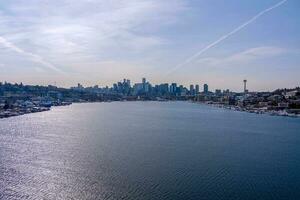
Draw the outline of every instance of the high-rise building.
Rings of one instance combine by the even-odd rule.
[[[142,83],[136,83],[135,85],[134,83],[133,89],[133,93],[134,95],[138,95],[142,93],[143,93],[144,89],[144,87]]]
[[[166,95],[169,91],[169,84],[167,83],[163,84],[158,85],[158,93],[161,95]]]
[[[178,85],[180,86],[176,89],[178,89],[177,93],[181,96],[183,95],[183,89],[184,89],[183,85]]]
[[[115,82],[113,85],[113,90],[114,92],[118,92],[118,86]]]
[[[177,84],[176,83],[172,83],[170,86],[170,93],[172,94],[176,94],[177,86]]]
[[[200,91],[200,90],[198,83],[195,87],[195,91],[197,95]]]
[[[129,88],[131,87],[131,83],[129,79],[127,79],[127,84]]]
[[[172,94],[173,92],[173,85],[171,84],[169,88],[169,93]]]
[[[151,89],[152,86],[151,85],[149,82],[146,82],[144,87],[144,91],[145,93],[149,93]]]
[[[191,84],[190,87],[190,95],[194,95],[195,94],[194,85]]]
[[[203,89],[204,93],[207,94],[208,92],[208,85],[206,84],[204,84]]]
[[[142,79],[143,92],[146,92],[146,88],[147,90],[146,85],[146,78],[142,78]]]

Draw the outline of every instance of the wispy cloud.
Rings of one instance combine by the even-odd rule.
[[[0,36],[0,45],[1,45],[9,49],[25,56],[31,60],[32,61],[40,64],[48,68],[57,72],[62,73],[62,71],[61,70],[50,63],[44,60],[41,56],[34,54],[30,52],[27,52],[8,41],[4,38]]]
[[[4,80],[45,84],[52,83],[54,80],[64,86],[69,86],[77,83],[106,84],[110,85],[115,81],[124,76],[133,80],[140,80],[141,76],[145,76],[154,82],[173,81],[180,81],[184,84],[193,81],[205,81],[211,85],[217,71],[222,76],[226,76],[226,69],[220,69],[216,67],[209,67],[198,73],[194,70],[186,70],[183,78],[180,72],[171,77],[166,77],[165,73],[174,66],[174,62],[180,58],[184,60],[182,52],[188,52],[197,41],[201,44],[208,44],[207,39],[218,32],[225,33],[230,31],[233,24],[237,24],[255,9],[261,8],[262,4],[266,6],[267,2],[249,0],[244,2],[233,0],[229,0],[216,6],[210,1],[180,0],[57,0],[2,0],[0,4],[0,37],[2,37],[0,47],[0,62],[4,64],[1,70],[0,79]],[[277,0],[271,0],[279,3],[260,13],[245,23],[208,46],[199,53],[185,62],[186,64],[195,61],[195,67],[204,65],[211,66],[219,66],[223,63],[243,63],[247,61],[252,62],[261,59],[261,62],[252,64],[262,64],[270,70],[265,73],[275,73],[273,59],[263,60],[265,57],[274,58],[266,54],[274,51],[274,47],[254,49],[226,57],[215,56],[230,55],[236,49],[244,49],[255,44],[280,46],[286,49],[296,49],[299,37],[298,22],[297,3],[283,4],[287,1]],[[212,57],[204,59],[201,55],[247,26],[268,12],[284,4],[290,14],[272,13],[270,18],[265,18],[265,26],[255,29],[249,29],[248,35],[253,35],[253,37],[226,48],[220,47]],[[279,60],[277,64],[291,70],[291,66],[299,66],[299,56],[294,53]],[[244,78],[245,68],[240,68],[239,72]],[[227,79],[232,79],[231,74],[227,73]],[[60,69],[64,74],[54,73]],[[206,78],[210,74],[211,82]],[[245,5],[252,5],[248,10]]]
[[[268,46],[260,46],[262,47],[257,47],[248,49],[238,53],[225,57],[210,57],[204,58],[197,60],[197,63],[201,64],[203,66],[236,66],[240,64],[248,63],[256,61],[262,59],[269,59],[273,57],[282,55],[289,52],[287,50],[283,48]]]
[[[282,5],[287,2],[287,0],[283,0],[278,3],[262,11],[250,19],[230,32],[224,35],[217,40],[211,43],[205,47],[195,54],[190,57],[182,63],[181,63],[177,65],[166,74],[168,75],[181,68],[187,64],[193,61],[198,57],[213,47],[217,45],[231,36],[237,33],[246,27],[250,24],[254,22],[259,18],[272,10]]]
[[[25,49],[33,49],[40,56],[28,55],[32,58],[44,64],[46,59],[53,61],[61,66],[72,66],[77,62],[83,63],[96,62],[109,59],[120,59],[124,53],[135,53],[136,58],[143,53],[166,43],[166,40],[153,32],[163,26],[176,21],[176,14],[185,9],[185,5],[184,0],[167,0],[163,1],[155,0],[114,0],[110,1],[96,0],[81,0],[75,1],[71,0],[51,1],[45,3],[41,1],[30,0],[26,1],[20,0],[11,0],[13,1],[3,3],[9,12],[1,14],[6,18],[0,24],[0,34],[5,34],[6,42],[11,40],[11,45],[6,46],[15,46],[14,50],[20,53],[26,54]],[[54,66],[47,64],[48,67],[54,68]],[[85,68],[84,63],[80,67]],[[131,59],[129,55],[127,59]]]

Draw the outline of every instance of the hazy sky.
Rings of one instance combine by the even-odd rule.
[[[234,89],[238,91],[242,90],[242,80],[246,78],[249,83],[249,90],[271,90],[276,88],[300,86],[300,0],[294,0],[188,0],[25,0],[1,0],[0,5],[0,81],[21,82],[28,84],[56,84],[60,86],[67,86],[74,85],[79,82],[85,85],[109,85],[124,78],[128,78],[135,82],[145,76],[151,83],[168,82],[177,82],[184,85],[209,83],[210,88]]]

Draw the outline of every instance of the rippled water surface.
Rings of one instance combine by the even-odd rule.
[[[67,107],[57,107],[48,112],[38,113],[0,120],[0,199],[143,199],[147,200],[230,199],[300,199],[300,119],[243,113],[184,102],[115,102],[113,103],[78,104]]]

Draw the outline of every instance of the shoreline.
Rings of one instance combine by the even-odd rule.
[[[289,113],[285,110],[281,110],[277,111],[275,110],[257,109],[252,109],[244,108],[237,106],[220,104],[204,102],[194,101],[185,101],[192,103],[205,105],[228,110],[243,112],[261,115],[261,114],[265,115],[274,116],[288,117],[295,118],[300,118],[300,114],[297,114]],[[100,102],[78,102],[66,103],[59,105],[50,106],[50,107],[37,106],[29,108],[17,108],[4,110],[0,110],[0,119],[2,119],[14,117],[33,113],[43,112],[50,111],[52,107],[56,107],[67,106],[74,104],[91,103],[101,103],[122,102],[128,102],[126,101],[104,101]],[[166,102],[173,101],[175,100],[161,101],[155,101],[151,100],[154,102]],[[133,102],[144,102],[142,101],[137,100]]]
[[[237,106],[229,105],[206,103],[208,102],[202,102],[192,101],[193,103],[206,105],[218,108],[235,111],[248,113],[260,115],[278,116],[285,117],[296,118],[300,118],[300,114],[298,114],[288,113],[287,110],[281,110],[277,111],[275,110],[257,109],[252,109],[244,108]]]
[[[3,110],[0,110],[0,119],[10,118],[13,117],[25,115],[35,113],[50,111],[52,107],[56,107],[65,106],[71,105],[73,103],[65,103],[60,105],[46,106],[36,106],[28,108],[17,107],[15,108]]]

